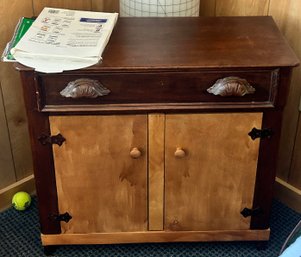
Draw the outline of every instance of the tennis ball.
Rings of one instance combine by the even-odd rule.
[[[13,196],[12,200],[12,204],[15,209],[21,211],[23,211],[29,207],[31,203],[31,196],[26,192],[18,192]]]

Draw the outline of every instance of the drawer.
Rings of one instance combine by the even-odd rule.
[[[180,109],[190,109],[223,108],[224,105],[231,108],[266,107],[273,107],[276,95],[278,83],[278,70],[269,70],[224,71],[177,72],[123,73],[101,73],[103,74],[87,73],[37,74],[36,79],[37,92],[39,96],[38,101],[38,106],[40,111],[55,111],[114,110],[146,109],[153,110],[173,108]],[[243,95],[237,94],[239,83],[234,80],[234,86],[229,81],[222,85],[217,86],[228,93],[226,96],[217,94],[209,93],[208,88],[212,87],[217,81],[228,77],[237,77],[246,80],[252,88],[251,93]],[[69,83],[71,90],[68,94],[66,87]],[[61,92],[65,92],[65,96]]]

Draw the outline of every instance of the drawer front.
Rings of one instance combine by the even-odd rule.
[[[89,110],[106,110],[115,109],[125,110],[133,108],[160,109],[160,108],[167,109],[177,106],[179,108],[223,108],[223,106],[238,108],[248,108],[248,106],[259,107],[273,107],[276,95],[278,83],[278,70],[261,70],[249,71],[213,71],[191,72],[129,73],[89,74],[55,74],[57,75],[41,74],[37,75],[37,90],[39,94],[38,106],[40,111],[56,111]],[[229,87],[229,83],[221,86],[228,95],[225,96],[209,93],[208,89],[214,85],[216,81],[227,77],[237,77],[246,80],[253,89],[247,94],[243,95],[237,94],[238,89],[241,85],[236,82]],[[70,91],[68,94],[66,87],[72,81]],[[88,85],[87,80],[93,80],[94,82]],[[94,95],[100,91],[100,95]],[[95,89],[98,85],[100,89]]]

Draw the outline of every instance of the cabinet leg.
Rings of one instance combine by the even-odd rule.
[[[268,248],[268,241],[259,241],[257,242],[256,243],[256,247],[258,251],[265,250]]]
[[[44,246],[44,253],[46,256],[50,256],[53,255],[57,247],[52,245],[48,246]]]

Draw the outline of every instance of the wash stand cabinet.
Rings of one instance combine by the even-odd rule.
[[[292,68],[298,65],[298,60],[279,31],[271,17],[186,17],[182,18],[119,18],[103,55],[103,61],[97,65],[84,69],[59,73],[41,73],[19,64],[15,64],[21,75],[30,133],[41,227],[41,238],[43,246],[70,244],[100,244],[154,242],[213,241],[251,240],[267,242],[270,234],[269,224],[282,115],[289,89]]]

